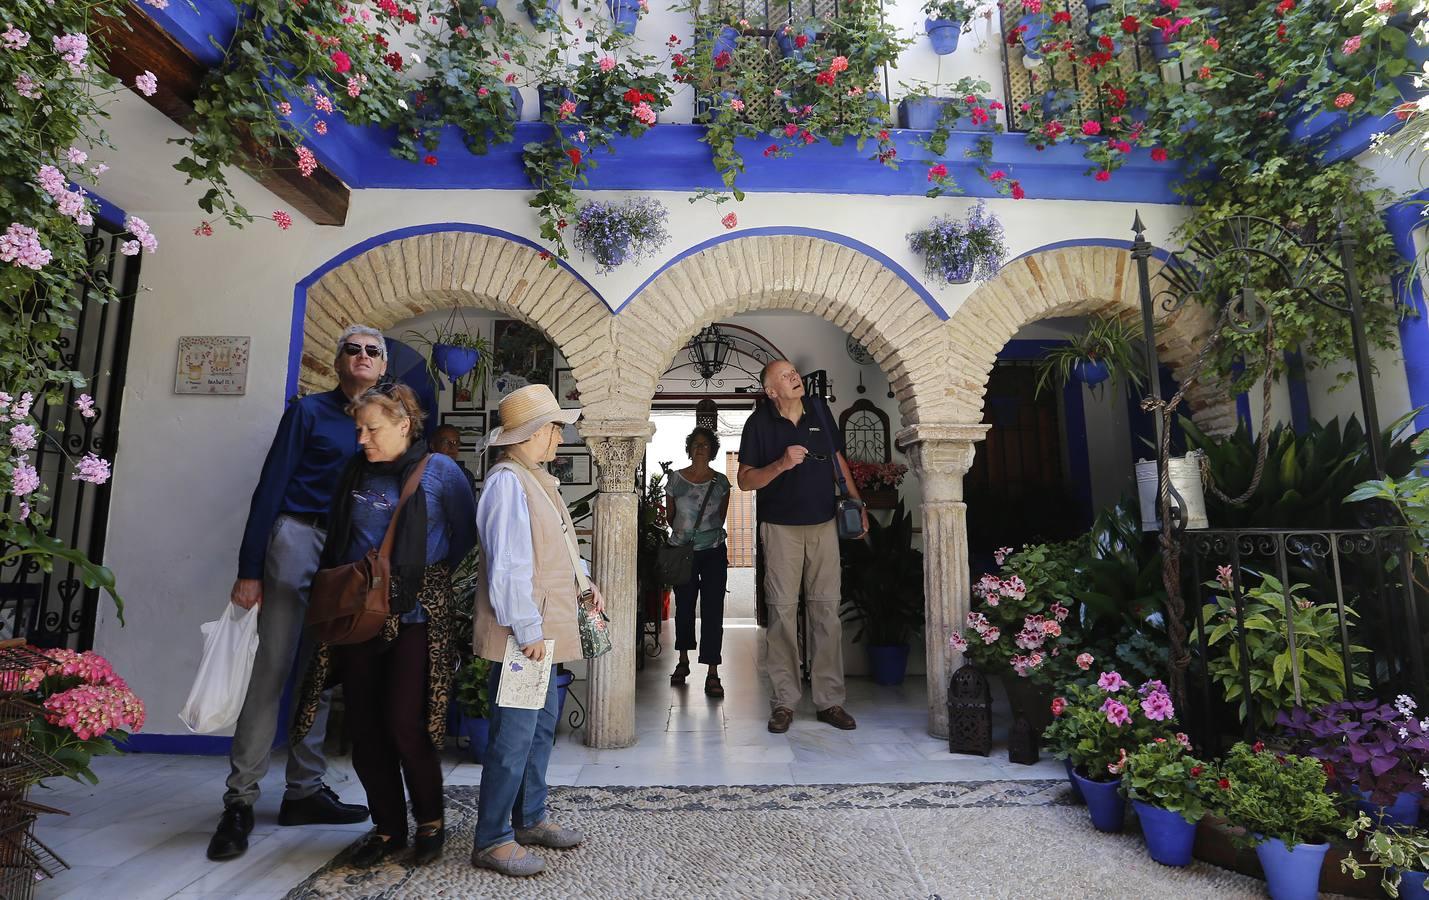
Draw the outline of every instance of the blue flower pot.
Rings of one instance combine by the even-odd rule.
[[[1023,16],[1017,24],[1021,26],[1026,26],[1026,30],[1022,33],[1021,38],[1024,58],[1034,62],[1040,62],[1043,56],[1039,50],[1041,36],[1050,24],[1050,19],[1044,12]]]
[[[511,104],[513,112],[513,120],[520,121],[524,108],[524,98],[519,88],[514,85],[509,85],[507,89],[511,100]]]
[[[739,32],[733,26],[722,26],[715,35],[711,43],[711,58],[717,57],[722,52],[729,52],[732,56],[736,49]]]
[[[492,9],[496,9],[498,6],[498,0],[482,0],[482,4],[485,8]]]
[[[1166,38],[1162,29],[1152,29],[1148,37],[1148,46],[1156,60],[1161,63],[1165,63],[1176,60],[1179,56],[1179,52],[1170,46],[1171,41]]]
[[[1384,823],[1390,825],[1416,826],[1420,820],[1421,792],[1399,792],[1391,805],[1383,807],[1369,799],[1370,794],[1356,787],[1355,790],[1360,799],[1356,803],[1357,809],[1368,814],[1375,823],[1379,823],[1379,816],[1382,811]]]
[[[1098,782],[1087,779],[1074,770],[1072,774],[1074,781],[1081,791],[1086,801],[1093,825],[1099,831],[1115,833],[1122,831],[1125,815],[1125,802],[1119,790],[1121,778],[1108,782]]]
[[[880,92],[872,91],[865,95],[874,102],[870,109],[874,110],[867,118],[868,123],[876,127],[882,127],[887,124],[890,116],[890,109],[887,97]]]
[[[1271,838],[1256,847],[1256,852],[1266,878],[1269,896],[1274,900],[1317,900],[1320,872],[1330,844],[1298,844],[1291,848],[1278,839]]]
[[[904,97],[899,104],[899,123],[901,128],[923,131],[931,131],[937,128],[946,107],[954,102],[951,98],[931,97]]]
[[[551,85],[539,85],[538,94],[540,108],[543,115],[546,108],[558,109],[562,102],[568,100],[574,100],[574,94],[569,88]],[[584,116],[589,106],[585,101],[576,102],[576,109],[573,115],[578,118]]]
[[[803,59],[805,51],[797,46],[796,40],[799,35],[805,36],[809,43],[805,45],[806,49],[813,42],[817,35],[817,29],[813,26],[807,26],[801,29],[780,30],[775,36],[776,42],[783,56],[787,58]]]
[[[1191,863],[1197,823],[1189,822],[1180,814],[1133,799],[1133,806],[1140,822],[1149,855],[1155,861],[1163,865],[1181,867]]]
[[[468,737],[470,750],[475,762],[482,763],[489,740],[489,729],[490,721],[486,718],[476,718],[463,716],[461,722],[462,733]]]
[[[954,53],[958,46],[962,29],[962,23],[958,21],[935,18],[927,18],[925,22],[925,29],[928,35],[932,48],[937,55],[948,55]]]
[[[640,13],[639,0],[607,0],[607,4],[616,28],[624,34],[633,35],[636,29]]]
[[[1429,891],[1425,888],[1426,872],[1404,871],[1400,870],[1401,879],[1399,889],[1399,897],[1403,900],[1421,900],[1429,896]]]
[[[1089,16],[1093,16],[1099,12],[1110,8],[1112,4],[1110,0],[1084,0],[1084,4]]]
[[[439,343],[433,346],[432,359],[435,367],[453,381],[457,380],[472,371],[479,363],[480,353],[474,349]]]
[[[597,260],[603,267],[614,268],[623,264],[628,254],[628,244],[620,244],[611,246],[602,252],[597,254]]]
[[[1074,767],[1070,758],[1066,758],[1064,763],[1074,801],[1079,804],[1086,804],[1085,798],[1074,774]]]
[[[1048,119],[1058,119],[1072,111],[1076,104],[1076,93],[1071,90],[1048,90],[1042,96],[1040,104],[1044,117]]]
[[[902,684],[905,678],[910,648],[906,643],[902,645],[868,645],[867,650],[869,663],[870,677],[876,684],[889,686]]]
[[[1110,376],[1107,365],[1103,362],[1091,362],[1083,361],[1076,363],[1073,367],[1073,373],[1075,377],[1089,387],[1093,387],[1106,381]]]
[[[552,23],[559,16],[560,0],[523,0],[523,6],[531,22],[538,27]]]

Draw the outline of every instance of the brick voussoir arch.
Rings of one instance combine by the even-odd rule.
[[[866,347],[891,381],[905,425],[946,418],[954,405],[944,386],[944,374],[951,356],[945,324],[906,275],[857,247],[807,233],[767,233],[731,238],[683,257],[660,272],[623,306],[612,330],[615,364],[620,372],[624,398],[648,406],[660,377],[685,344],[705,326],[738,313],[763,310],[791,310],[819,316],[845,330]]]
[[[333,384],[332,352],[342,329],[355,322],[386,330],[400,321],[430,312],[455,307],[481,308],[519,319],[540,329],[564,352],[587,404],[606,400],[612,380],[606,377],[611,313],[591,288],[568,269],[550,266],[535,245],[484,230],[461,230],[459,225],[379,242],[333,266],[307,285],[298,384],[304,391],[325,390]]]
[[[1007,264],[995,279],[975,290],[950,318],[946,328],[955,351],[948,370],[954,389],[955,421],[980,422],[986,385],[998,352],[1022,326],[1047,318],[1096,315],[1140,320],[1140,300],[1134,259],[1125,247],[1088,245],[1033,252]],[[1159,359],[1181,380],[1214,325],[1214,315],[1201,305],[1191,304],[1157,321]],[[1212,434],[1233,431],[1237,422],[1234,400],[1222,384],[1203,378],[1192,385],[1185,402],[1195,421]],[[1153,291],[1157,287],[1153,265]]]

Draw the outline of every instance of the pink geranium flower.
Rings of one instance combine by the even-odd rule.
[[[1126,682],[1119,673],[1114,671],[1103,673],[1098,680],[1098,686],[1102,689],[1109,692],[1115,692],[1119,691],[1126,686]]]
[[[1128,709],[1123,703],[1108,697],[1100,709],[1106,715],[1108,722],[1118,727],[1125,725],[1130,721],[1130,714]]]
[[[1076,657],[1075,662],[1079,669],[1086,671],[1090,668],[1094,661],[1094,657],[1089,653],[1083,652]]]

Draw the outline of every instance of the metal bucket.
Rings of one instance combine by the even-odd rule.
[[[1179,503],[1185,514],[1187,529],[1204,529],[1209,527],[1200,472],[1201,451],[1197,450],[1184,456],[1169,458],[1168,463],[1173,503]],[[1155,460],[1143,460],[1136,463],[1137,486],[1140,502],[1142,526],[1144,531],[1159,531],[1157,468]]]

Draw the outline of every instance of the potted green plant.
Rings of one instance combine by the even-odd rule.
[[[1244,839],[1255,846],[1272,900],[1311,900],[1317,896],[1322,864],[1329,847],[1328,834],[1343,827],[1343,820],[1326,788],[1326,774],[1321,762],[1312,758],[1268,750],[1261,741],[1251,745],[1242,742],[1235,745],[1222,763],[1220,785],[1224,785],[1222,798],[1225,817],[1231,826],[1245,829]]]
[[[430,336],[410,329],[404,335],[404,340],[425,350],[429,370],[435,382],[438,374],[446,376],[454,390],[476,392],[489,376],[491,350],[490,343],[483,336],[471,334],[459,308],[455,308],[447,322]]]
[[[1044,732],[1044,742],[1055,756],[1068,762],[1071,767],[1070,778],[1086,801],[1094,827],[1101,831],[1118,832],[1124,823],[1125,804],[1119,792],[1124,768],[1132,751],[1159,738],[1186,742],[1185,736],[1175,731],[1174,706],[1162,682],[1153,679],[1135,689],[1115,671],[1104,672],[1094,685],[1071,684],[1049,704],[1054,719]]]
[[[961,33],[971,30],[972,22],[977,12],[977,4],[964,0],[927,0],[922,9],[927,17],[925,21],[925,28],[934,52],[940,56],[952,54],[957,49]]]
[[[468,738],[471,752],[476,762],[482,762],[488,741],[490,708],[489,682],[492,662],[474,655],[463,664],[457,673],[454,684],[454,697],[460,718],[458,732]]]
[[[908,234],[909,246],[925,260],[925,275],[930,279],[938,279],[950,284],[964,284],[974,279],[985,282],[996,276],[1007,253],[1002,224],[980,200],[963,220],[948,216],[936,218],[927,228]]]
[[[1365,876],[1367,868],[1381,868],[1381,887],[1390,898],[1419,898],[1425,895],[1426,872],[1429,872],[1429,833],[1414,827],[1376,827],[1367,814],[1362,812],[1350,823],[1345,835],[1352,840],[1364,837],[1364,850],[1370,855],[1370,863],[1362,863],[1349,853],[1341,861],[1341,871],[1351,874],[1357,881]]]
[[[1191,863],[1197,825],[1217,797],[1216,777],[1209,764],[1194,757],[1180,741],[1162,737],[1142,746],[1129,755],[1123,768],[1123,787],[1137,814],[1151,859],[1164,865],[1180,867]]]
[[[1004,107],[992,94],[987,81],[971,77],[964,77],[948,85],[918,80],[899,82],[904,94],[898,105],[899,127],[920,131],[942,131],[941,137],[929,141],[932,154],[940,157],[946,150],[947,137],[953,130],[993,132],[1002,130],[994,115]]]
[[[883,685],[901,684],[904,679],[912,640],[922,631],[925,620],[925,608],[922,552],[914,547],[913,516],[899,502],[887,527],[870,517],[868,535],[862,540],[842,542],[842,588],[841,619],[856,626],[853,641],[866,643],[872,681]]]
[[[1087,331],[1048,351],[1039,364],[1039,375],[1036,387],[1038,394],[1049,384],[1055,381],[1059,387],[1064,387],[1075,378],[1091,388],[1110,380],[1115,384],[1128,382],[1138,388],[1144,383],[1144,373],[1138,357],[1141,336],[1130,322],[1116,318],[1092,317]]]

